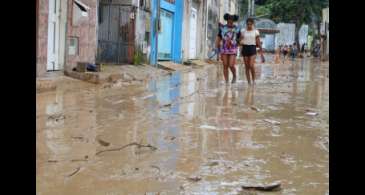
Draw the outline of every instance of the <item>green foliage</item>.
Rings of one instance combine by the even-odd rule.
[[[313,20],[317,21],[321,19],[322,9],[328,6],[328,0],[268,0],[264,6],[269,10],[269,14],[271,19],[276,22],[294,23],[298,26],[300,26],[304,23],[310,23],[314,22]]]
[[[133,58],[133,64],[135,65],[139,65],[143,63],[143,61],[144,61],[142,52],[138,49],[137,50],[134,55]]]
[[[258,6],[256,4],[255,11],[255,15],[257,16],[261,16],[265,15],[266,16],[270,16],[271,12],[271,4],[266,5]]]
[[[239,13],[240,17],[243,17],[246,13],[247,15],[248,9],[248,0],[239,0],[240,8]]]

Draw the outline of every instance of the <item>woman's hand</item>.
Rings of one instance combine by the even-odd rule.
[[[265,58],[263,52],[261,52],[261,59],[262,63],[265,63]]]

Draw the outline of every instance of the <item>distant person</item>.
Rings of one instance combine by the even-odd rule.
[[[297,44],[296,43],[292,43],[294,44],[291,46],[290,54],[293,61],[295,58],[296,58],[298,50]]]
[[[283,63],[285,63],[286,57],[289,51],[288,45],[285,45],[283,48],[283,52],[282,50],[283,56]]]
[[[241,54],[242,54],[245,66],[246,77],[249,85],[251,85],[251,79],[254,85],[255,83],[255,75],[256,77],[255,69],[255,65],[256,53],[257,53],[256,49],[258,46],[261,57],[262,62],[264,62],[265,61],[262,47],[259,35],[260,35],[258,30],[254,28],[254,19],[249,17],[246,21],[246,28],[242,28],[241,31],[240,43],[242,46]]]
[[[275,49],[275,53],[274,62],[275,64],[279,64],[280,62],[280,56],[281,50],[281,46],[279,46],[279,47]]]
[[[300,56],[302,59],[305,55],[305,50],[304,52],[305,44],[306,43],[303,43],[300,48],[299,54],[300,52]]]
[[[305,46],[304,50],[308,58],[309,57],[310,57],[309,47],[308,44],[305,44]]]

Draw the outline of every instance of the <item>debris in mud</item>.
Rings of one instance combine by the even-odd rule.
[[[138,148],[144,147],[148,147],[149,148],[153,151],[157,150],[157,148],[149,144],[145,145],[137,143],[138,142],[133,142],[131,143],[118,148],[115,148],[104,150],[99,151],[95,154],[98,155],[105,152],[119,151],[127,147],[135,145],[136,146],[138,146]]]
[[[190,181],[197,182],[201,180],[203,178],[196,176],[194,177],[188,177],[187,179]]]
[[[185,61],[182,63],[185,65],[193,65],[193,62],[189,60]]]
[[[242,189],[249,190],[266,191],[277,191],[281,189],[280,186],[281,188],[281,183],[279,182],[275,182],[270,184],[264,185],[241,185]]]
[[[174,136],[165,136],[164,139],[167,140],[173,141],[173,140],[177,138]]]
[[[280,125],[280,122],[278,121],[268,119],[264,119],[264,121],[272,124],[273,125]]]
[[[205,125],[201,125],[200,128],[209,129],[216,130],[217,128],[215,126]]]
[[[55,114],[57,115],[52,115],[47,118],[53,120],[57,121],[62,120],[66,118],[63,114]]]
[[[72,177],[74,175],[78,172],[79,172],[81,168],[79,166],[74,172],[69,175],[68,176],[68,177]]]
[[[83,161],[87,161],[87,159],[72,159],[71,162],[78,162]]]
[[[87,155],[83,157],[85,158],[83,159],[74,159],[70,161],[72,162],[76,162],[83,161],[87,161],[88,157],[88,155]]]
[[[258,108],[254,106],[251,106],[250,108],[255,111],[259,112],[262,111]]]
[[[306,112],[306,115],[313,116],[315,116],[319,114],[315,112],[314,112]]]
[[[151,167],[157,169],[160,173],[160,168],[159,167],[155,165],[151,165]]]
[[[110,143],[100,139],[99,137],[97,140],[99,144],[105,147],[109,146],[110,144]]]
[[[320,137],[319,143],[318,143],[321,148],[328,152],[329,152],[329,141],[327,136],[325,137]]]
[[[157,192],[146,192],[145,195],[160,195],[160,192],[155,193]]]
[[[219,163],[215,161],[216,162],[211,162],[206,165],[210,166],[214,166],[219,165]]]
[[[257,192],[253,191],[243,190],[238,192],[240,193],[237,195],[257,195]]]
[[[74,139],[83,140],[85,138],[81,136],[74,136],[70,138]]]
[[[163,105],[160,107],[171,107],[173,105],[170,103],[168,104]]]

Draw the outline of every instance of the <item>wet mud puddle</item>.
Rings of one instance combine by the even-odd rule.
[[[221,67],[217,66],[185,72],[175,72],[170,75],[158,77],[150,82],[133,84],[126,86],[99,87],[73,80],[60,87],[54,92],[37,93],[37,194],[42,195],[73,194],[86,195],[98,194],[107,195],[138,194],[305,194],[328,194],[328,76],[328,65],[309,60],[300,60],[288,65],[257,65],[257,83],[255,87],[249,87],[245,80],[244,67],[238,66],[238,82],[228,86],[222,83]],[[243,190],[242,186],[266,185],[274,182],[281,182],[281,191],[264,192],[255,190]]]

